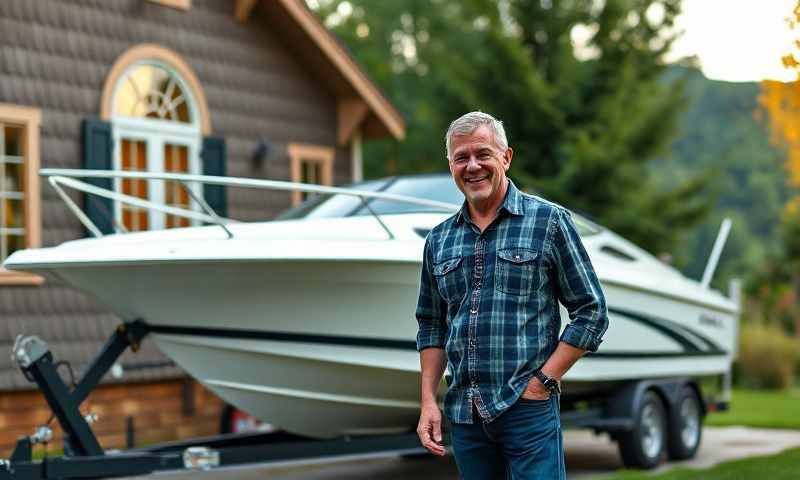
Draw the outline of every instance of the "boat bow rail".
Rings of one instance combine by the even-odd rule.
[[[367,210],[377,221],[386,232],[390,240],[396,238],[393,233],[369,204],[369,200],[376,199],[436,208],[448,212],[456,212],[461,206],[447,203],[388,193],[274,180],[175,173],[159,173],[110,170],[59,169],[40,169],[39,174],[47,179],[70,210],[95,237],[102,237],[103,233],[78,205],[64,192],[64,187],[150,210],[214,224],[223,229],[229,238],[233,238],[233,234],[226,224],[239,222],[234,219],[219,216],[199,192],[192,188],[192,184],[213,185],[283,191],[311,193],[325,195],[344,195],[358,198]],[[180,184],[198,205],[202,211],[191,210],[143,199],[93,185],[78,179],[103,178],[171,181]],[[127,233],[127,229],[112,216],[111,221],[116,233]]]

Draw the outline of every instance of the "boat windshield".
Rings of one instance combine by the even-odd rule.
[[[336,218],[371,215],[370,209],[377,215],[392,214],[439,212],[449,213],[444,209],[375,198],[367,199],[369,210],[360,198],[344,195],[312,195],[303,203],[282,213],[276,220],[323,218]],[[371,180],[349,185],[345,187],[357,190],[387,193],[459,205],[465,201],[463,195],[454,184],[450,175],[442,174],[429,174]],[[573,218],[579,234],[583,237],[601,232],[601,227],[581,216],[573,213]]]
[[[391,214],[437,212],[448,212],[439,208],[374,198],[366,200],[370,208],[368,210],[360,198],[344,195],[314,195],[303,203],[281,214],[277,220],[308,218],[329,218],[371,215],[370,209],[379,215]],[[397,177],[367,181],[350,185],[344,188],[401,195],[420,199],[431,200],[458,205],[463,204],[464,198],[453,182],[449,175],[419,175],[421,176]]]

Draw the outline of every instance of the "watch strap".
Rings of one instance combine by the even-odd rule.
[[[534,371],[534,376],[544,385],[546,389],[552,393],[560,394],[560,387],[559,382],[555,379],[544,374],[541,370]]]

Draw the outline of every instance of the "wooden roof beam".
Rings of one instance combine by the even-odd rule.
[[[316,46],[349,85],[353,92],[365,101],[371,111],[380,122],[382,128],[385,132],[382,136],[389,134],[399,141],[405,137],[405,122],[401,114],[382,93],[356,62],[352,59],[347,51],[336,39],[333,35],[308,8],[303,0],[271,0],[261,5],[265,7],[279,5]]]
[[[249,19],[251,13],[257,2],[257,0],[236,0],[235,5],[235,17],[239,22],[244,23]]]
[[[337,140],[340,146],[344,146],[348,144],[353,135],[365,119],[369,111],[369,107],[363,99],[355,97],[340,99],[337,106],[338,128]]]

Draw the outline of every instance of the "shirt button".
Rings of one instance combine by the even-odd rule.
[[[478,309],[471,309],[470,312],[472,314],[476,314],[478,313]]]
[[[521,257],[519,256],[521,255],[515,255],[515,260],[519,261]]]

